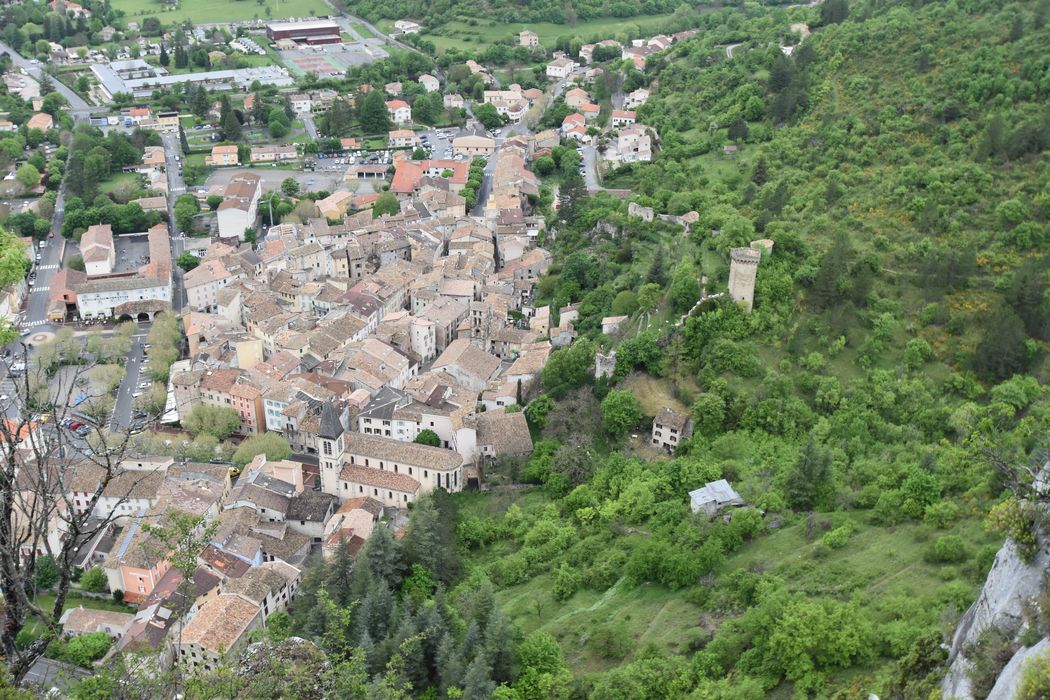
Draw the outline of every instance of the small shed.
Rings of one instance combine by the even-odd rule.
[[[728,507],[737,507],[747,505],[742,498],[724,478],[716,481],[709,482],[703,487],[689,493],[691,510],[694,514],[702,512],[709,518],[713,518],[722,510]]]

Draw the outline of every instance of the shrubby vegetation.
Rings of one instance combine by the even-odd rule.
[[[641,203],[666,214],[700,213],[686,240],[677,226],[629,218],[624,203],[604,195],[573,202],[573,213],[559,215],[553,267],[540,283],[537,303],[557,310],[578,303],[580,341],[554,353],[525,416],[544,439],[514,477],[542,485],[546,498],[471,510],[459,525],[461,540],[509,602],[524,594],[565,605],[649,583],[684,592],[696,607],[720,618],[701,643],[659,660],[636,651],[627,665],[587,681],[591,697],[723,696],[727,677],[742,695],[762,697],[786,681],[801,694],[833,694],[841,685],[840,669],[863,673],[865,691],[929,690],[940,676],[940,622],[968,606],[987,568],[995,535],[971,536],[984,520],[1033,554],[1035,519],[1023,492],[1002,500],[1017,485],[988,464],[989,451],[1006,462],[1025,463],[1045,444],[1048,316],[1045,241],[1050,214],[1032,183],[1044,183],[1048,94],[1041,69],[1009,75],[1004,66],[1028,62],[1048,32],[1031,7],[838,5],[809,18],[816,31],[787,57],[774,46],[801,15],[755,9],[730,32],[725,25],[674,48],[644,76],[660,85],[639,114],[659,130],[663,150],[656,162],[622,167],[605,184],[634,189]],[[640,374],[654,379],[691,410],[696,433],[670,461],[657,461],[637,443],[615,453],[621,392]],[[922,615],[857,579],[815,589],[801,582],[847,557],[855,560],[890,527],[910,553],[910,577],[926,570],[943,582]],[[699,297],[702,274],[709,292],[726,288],[729,250],[761,238],[775,241],[760,265],[753,314],[718,299],[708,302],[675,327]],[[712,522],[691,518],[685,493],[717,478],[728,478],[752,506]],[[775,560],[767,572],[736,569],[752,550],[767,550],[794,532],[804,533],[804,566]],[[612,378],[593,380],[594,353],[618,350]],[[602,336],[600,319],[621,312],[631,317],[621,338]],[[616,658],[620,648],[602,637],[587,658]],[[723,44],[750,41],[727,62]],[[740,146],[737,157],[722,154],[729,142]],[[568,429],[560,422],[562,410],[576,418]]]

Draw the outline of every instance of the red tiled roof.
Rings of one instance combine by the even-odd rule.
[[[346,481],[364,485],[396,491],[403,493],[415,494],[420,488],[419,482],[413,478],[404,474],[362,466],[347,464],[341,470],[340,479]]]

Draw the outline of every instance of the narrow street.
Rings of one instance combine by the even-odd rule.
[[[597,162],[598,156],[596,147],[591,142],[582,146],[581,162],[584,166],[584,179],[585,185],[588,191],[593,192],[603,188],[597,177]]]
[[[140,330],[133,336],[131,348],[127,356],[125,367],[125,376],[117,390],[110,425],[110,429],[114,431],[129,427],[132,422],[132,414],[134,398],[134,394],[139,391],[138,387],[141,371],[145,363],[145,352],[142,345],[145,341],[147,330],[142,330],[140,325]]]
[[[307,113],[300,116],[300,117],[304,125],[305,130],[310,139],[315,141],[319,139],[319,134],[312,114]]]
[[[182,310],[184,299],[183,272],[175,262],[183,250],[185,232],[178,230],[175,222],[174,209],[175,200],[182,194],[186,193],[187,188],[181,174],[181,146],[179,137],[177,133],[167,133],[162,135],[162,141],[165,149],[166,171],[168,182],[168,195],[167,200],[170,238],[172,246],[172,306],[177,313]]]

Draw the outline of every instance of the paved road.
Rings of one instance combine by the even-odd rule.
[[[304,125],[307,134],[311,139],[316,141],[319,137],[317,128],[312,115],[308,113],[301,115],[301,119]]]
[[[53,77],[49,76],[57,92],[61,94],[69,101],[74,118],[87,115],[96,108],[86,102],[76,93]],[[43,72],[41,65],[25,58],[5,43],[0,42],[0,52],[7,53],[11,58],[14,64],[25,69],[29,75],[39,81]]]
[[[585,167],[583,174],[586,188],[590,191],[601,189],[601,185],[597,178],[597,154],[596,147],[591,143],[583,146],[581,154],[581,162]]]
[[[181,162],[177,158],[181,159],[181,143],[177,132],[162,134],[162,141],[165,149],[166,163],[166,172],[168,180],[168,206],[169,228],[171,237],[173,262],[184,250],[184,232],[177,230],[174,213],[174,203],[178,196],[185,193],[187,188],[181,174]],[[184,299],[183,270],[173,263],[172,302],[173,309],[178,312],[182,310]]]
[[[733,53],[735,49],[742,45],[741,43],[736,43],[725,46],[726,57],[730,59],[733,57]]]
[[[331,8],[334,20],[342,26],[347,32],[353,36],[358,37],[364,40],[349,24],[351,22],[361,25],[373,33],[377,38],[394,45],[402,49],[422,54],[418,49],[410,45],[401,42],[391,36],[386,34],[369,22],[361,18],[346,13],[344,9],[338,8],[329,0],[325,0],[325,4]]]
[[[145,354],[142,345],[147,334],[145,330],[141,330],[133,336],[132,345],[127,357],[125,367],[125,376],[117,391],[113,414],[111,418],[110,429],[115,431],[131,426],[134,393],[139,391],[137,387],[140,380],[140,372],[145,362]]]
[[[485,205],[491,192],[493,176],[497,161],[501,144],[501,141],[497,140],[497,146],[495,151],[489,159],[485,169],[481,187],[478,193],[475,207],[471,210],[471,214],[477,216],[483,216],[485,212]]]
[[[66,250],[74,248],[76,244],[63,238],[62,234],[65,212],[64,192],[66,183],[64,179],[57,192],[55,207],[52,219],[51,231],[52,237],[46,239],[45,248],[41,249],[36,242],[34,257],[39,254],[40,260],[35,263],[32,271],[34,284],[29,294],[25,317],[22,327],[26,329],[40,329],[44,326],[48,326],[47,312],[50,282],[55,272],[62,267]],[[76,112],[75,119],[86,119],[86,114]]]

